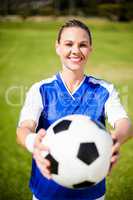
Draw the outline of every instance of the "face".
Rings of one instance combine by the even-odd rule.
[[[69,27],[64,29],[61,35],[60,43],[57,42],[56,45],[56,51],[57,53],[60,57],[63,67],[73,71],[74,70],[83,70],[83,68],[86,63],[92,49],[91,44],[90,46],[89,36],[87,32],[83,29],[78,27]]]

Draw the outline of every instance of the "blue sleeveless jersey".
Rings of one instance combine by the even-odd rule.
[[[41,96],[43,108],[40,116],[38,124],[37,131],[41,128],[43,128],[47,130],[50,125],[58,119],[67,115],[74,114],[81,114],[89,116],[94,120],[98,121],[104,125],[105,125],[105,103],[109,97],[109,93],[108,89],[104,86],[103,82],[96,79],[92,77],[85,76],[84,79],[76,91],[72,95],[68,90],[59,73],[55,77],[55,78],[49,81],[45,81],[40,84],[39,89],[39,93]],[[69,189],[57,184],[53,180],[49,180],[42,176],[33,158],[32,165],[32,170],[30,182],[30,187],[34,195],[40,200],[67,200],[71,199],[82,200],[92,200],[100,197],[104,195],[105,191],[105,179],[100,182],[94,186],[84,189]]]

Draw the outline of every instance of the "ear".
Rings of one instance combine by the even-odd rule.
[[[60,55],[60,47],[58,41],[56,39],[55,47],[57,55]]]

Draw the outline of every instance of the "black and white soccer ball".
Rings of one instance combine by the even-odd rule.
[[[47,133],[42,142],[45,145],[49,147],[50,152],[43,152],[43,156],[48,159],[51,163],[51,168],[52,179],[59,184],[67,188],[80,189],[92,186],[99,182],[106,177],[109,169],[112,152],[112,143],[113,145],[112,139],[109,133],[100,125],[91,120],[88,116],[82,115],[70,115],[65,117],[58,120],[54,123],[48,128]]]

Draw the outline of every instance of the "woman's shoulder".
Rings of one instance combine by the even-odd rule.
[[[54,74],[54,76],[44,79],[41,80],[32,84],[30,88],[31,89],[39,89],[42,85],[46,85],[51,83],[56,80],[56,76]]]
[[[114,84],[106,80],[99,78],[98,78],[94,76],[87,76],[88,78],[89,83],[95,84],[96,86],[96,84],[101,86],[102,87],[106,89],[110,92],[112,92],[112,91],[114,88]]]

